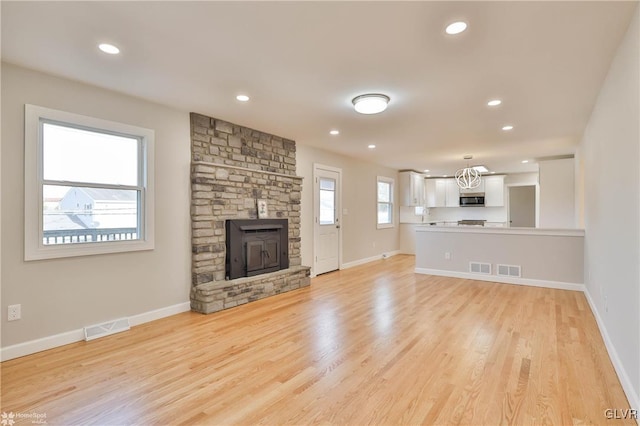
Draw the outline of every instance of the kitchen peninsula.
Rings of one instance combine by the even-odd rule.
[[[574,290],[582,290],[584,283],[584,230],[576,229],[461,227],[420,225],[415,227],[415,235],[416,273],[465,278],[479,280]]]

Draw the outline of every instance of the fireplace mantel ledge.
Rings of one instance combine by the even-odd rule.
[[[280,173],[267,171],[263,170],[224,164],[222,163],[216,163],[200,161],[192,161],[191,165],[200,165],[212,167],[217,167],[222,168],[233,169],[251,172],[256,172],[292,179],[302,180],[305,178],[301,176]]]

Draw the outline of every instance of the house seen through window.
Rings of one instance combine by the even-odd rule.
[[[45,122],[42,126],[43,146],[43,244],[66,244],[115,240],[136,240],[140,234],[138,216],[140,192],[138,166],[139,139],[109,134]]]

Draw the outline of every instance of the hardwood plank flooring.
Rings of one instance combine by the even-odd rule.
[[[81,342],[2,363],[1,412],[46,413],[47,424],[149,425],[286,424],[458,424],[481,425],[516,424],[635,424],[634,420],[607,420],[604,410],[629,408],[583,293],[413,274],[414,257],[397,256],[343,271],[315,277],[309,287],[206,316],[188,312],[132,328],[127,332],[88,342]]]

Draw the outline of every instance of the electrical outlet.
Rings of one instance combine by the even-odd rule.
[[[21,306],[20,304],[17,304],[13,305],[9,305],[8,308],[8,313],[7,320],[9,321],[13,321],[21,319]]]
[[[445,252],[445,260],[451,260],[451,253],[449,252]]]

